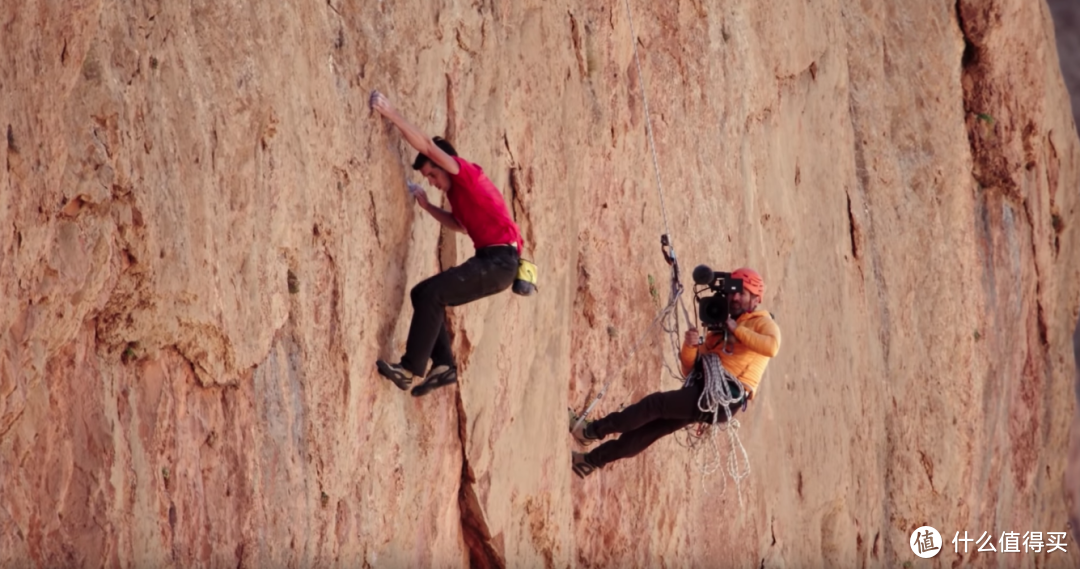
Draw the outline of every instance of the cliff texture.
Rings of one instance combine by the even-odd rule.
[[[1048,2],[1055,24],[1055,35],[1063,77],[1067,88],[1071,94],[1074,119],[1080,114],[1080,6],[1066,0],[1052,0]],[[1070,440],[1069,463],[1066,473],[1066,490],[1070,511],[1070,527],[1080,527],[1080,412],[1074,417]],[[1074,356],[1077,363],[1076,392],[1080,400],[1080,320],[1078,320],[1073,339]]]
[[[1066,86],[1070,93],[1073,101],[1074,116],[1080,112],[1080,33],[1080,6],[1066,0],[1047,0],[1054,22],[1055,36],[1063,78]]]
[[[1069,533],[1066,553],[966,553],[950,544],[954,533],[1068,532],[1068,433],[1076,410],[1072,333],[1080,308],[1080,154],[1046,3],[1015,0],[904,1],[813,0],[631,3],[643,68],[639,77],[625,5],[553,2],[188,2],[26,1],[0,9],[0,289],[0,567],[223,567],[496,567],[877,566],[1075,567],[1080,546]],[[667,271],[658,247],[666,225],[684,268],[755,266],[769,283],[765,305],[779,320],[785,340],[740,428],[753,470],[739,490],[716,474],[701,481],[696,458],[670,439],[581,481],[571,474],[565,408],[581,408],[630,356],[598,411],[605,414],[653,390],[677,388],[662,367],[673,355],[660,333],[627,354],[665,299]],[[365,105],[376,87],[423,129],[449,138],[503,190],[541,272],[540,295],[527,299],[504,294],[449,311],[462,384],[417,400],[376,376],[374,359],[401,355],[411,313],[407,292],[419,280],[472,255],[468,237],[444,233],[404,192],[412,150]],[[915,559],[907,539],[922,524],[945,535],[944,551],[931,562]],[[645,79],[663,189],[657,192],[638,80]]]

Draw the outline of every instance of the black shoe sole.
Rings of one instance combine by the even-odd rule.
[[[580,462],[572,465],[572,469],[575,474],[579,477],[583,479],[593,473],[593,472],[599,468],[587,462]]]
[[[412,382],[412,377],[407,377],[382,360],[377,360],[377,368],[380,375],[391,381],[400,389],[404,391],[408,390]]]
[[[411,394],[416,397],[422,396],[438,388],[457,383],[456,369],[452,368],[450,370],[441,374],[427,378],[422,384],[418,385],[412,389]]]

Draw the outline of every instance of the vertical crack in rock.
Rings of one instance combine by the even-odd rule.
[[[1025,199],[1023,202],[1023,206],[1031,241],[1031,246],[1032,264],[1035,274],[1036,291],[1035,296],[1038,335],[1041,345],[1048,355],[1049,352],[1048,331],[1047,322],[1042,300],[1042,277],[1038,260],[1038,253],[1037,249],[1038,237],[1035,222],[1031,211],[1029,202]]]
[[[476,479],[468,460],[467,451],[467,419],[460,391],[456,398],[458,421],[458,431],[461,445],[462,459],[462,471],[459,495],[459,508],[461,515],[462,535],[469,552],[470,567],[474,569],[505,569],[506,565],[503,555],[497,550],[491,539],[491,534],[486,521],[486,517],[475,490]]]
[[[439,261],[440,271],[456,265],[456,237],[453,231],[440,225],[439,236],[437,246],[437,252]],[[453,82],[450,74],[446,74],[446,124],[443,137],[457,148],[456,143],[456,110],[453,92]],[[444,193],[442,207],[446,207],[446,198]]]
[[[856,207],[861,203],[864,213],[863,225],[857,228],[859,233],[858,237],[864,238],[865,250],[874,279],[878,309],[881,321],[878,337],[883,349],[884,361],[888,370],[891,359],[891,314],[888,303],[889,294],[888,284],[885,278],[880,253],[875,245],[878,241],[876,237],[874,218],[869,197],[872,183],[867,157],[867,141],[859,138],[858,133],[866,131],[861,127],[862,119],[857,85],[853,82],[849,89],[849,103],[848,107],[851,125],[855,135],[853,142],[857,183],[858,199]],[[850,216],[848,221],[854,221],[854,217]],[[853,212],[849,207],[849,214]]]
[[[994,113],[1007,103],[1001,100],[1002,92],[992,80],[989,66],[982,54],[982,47],[991,24],[1001,16],[995,12],[1000,8],[987,3],[958,0],[955,6],[958,26],[965,43],[965,47],[961,61],[961,80],[965,118],[972,158],[973,176],[983,188],[993,188],[1014,201],[1020,201],[1020,190],[1011,173],[1011,165],[1005,148],[1011,133],[999,123],[1000,112],[996,118]]]
[[[509,183],[511,194],[510,206],[513,218],[520,230],[526,246],[536,242],[530,216],[522,198],[524,192],[523,191],[520,168],[514,168],[510,170]],[[531,179],[531,175],[527,177]]]
[[[8,123],[6,135],[7,146],[6,167],[7,171],[11,173],[12,167],[12,155],[18,153],[13,131],[12,125]]]
[[[518,168],[518,163],[517,165],[516,159],[510,146],[507,133],[504,130],[503,137],[504,146],[510,159],[511,170]]]
[[[448,72],[445,76],[446,82],[446,124],[444,137],[449,141],[456,146],[456,106],[454,96],[454,84],[451,76]]]
[[[858,260],[859,254],[856,235],[857,231],[857,227],[852,210],[850,193],[847,196],[847,209],[849,224],[849,229],[851,252],[853,260]]]
[[[976,62],[977,56],[976,48],[965,31],[963,8],[961,0],[956,0],[955,9],[957,19],[957,23],[964,41],[965,47],[961,62],[962,70],[972,65]]]
[[[375,236],[377,242],[381,248],[382,246],[380,230],[376,210],[376,203],[373,190],[368,192],[370,201],[369,214],[369,222]]]
[[[437,254],[439,262],[439,270],[443,271],[456,265],[456,237],[453,231],[440,225],[439,236],[437,244]],[[445,197],[442,205],[445,209]]]
[[[511,214],[514,221],[520,225],[519,218],[519,210],[522,206],[520,198],[520,167],[517,163],[512,150],[510,146],[506,132],[504,130],[503,140],[505,148],[509,157],[510,164],[508,185],[511,194],[510,203]]]
[[[516,224],[519,223],[519,211],[522,207],[519,194],[519,186],[520,182],[519,177],[519,168],[511,168],[509,174],[509,187],[511,194],[511,198],[510,202],[512,216]]]
[[[571,11],[568,11],[571,29],[571,39],[577,65],[579,71],[580,77],[584,78],[588,76],[588,67],[587,60],[582,47],[582,39],[581,32],[576,19]]]
[[[533,225],[523,198],[527,191],[527,184],[532,181],[532,173],[529,169],[523,182],[522,177],[523,168],[518,164],[509,144],[508,137],[504,131],[503,141],[510,160],[510,166],[508,183],[510,194],[509,204],[513,220],[519,227],[525,244],[531,244],[536,242],[533,231]]]

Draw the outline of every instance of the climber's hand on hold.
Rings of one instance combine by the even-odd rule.
[[[407,184],[409,193],[413,196],[421,207],[426,210],[428,209],[429,203],[425,190],[419,185],[410,181]]]
[[[370,108],[381,115],[389,118],[394,111],[393,107],[385,95],[374,89],[371,94],[369,101]]]

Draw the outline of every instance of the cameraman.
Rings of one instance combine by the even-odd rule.
[[[729,293],[730,313],[725,325],[733,340],[726,343],[723,329],[710,329],[701,345],[699,333],[694,327],[687,331],[680,354],[681,371],[685,376],[692,371],[700,355],[711,352],[718,355],[723,366],[740,381],[746,394],[745,398],[728,405],[732,415],[745,407],[748,399],[752,399],[769,360],[778,353],[781,338],[779,329],[769,312],[759,308],[765,289],[763,279],[754,269],[742,268],[732,272],[732,279],[743,279],[742,292]],[[613,461],[634,456],[662,437],[696,422],[710,420],[712,415],[703,413],[698,406],[705,382],[700,380],[689,384],[678,390],[653,393],[623,410],[594,421],[584,422],[573,431],[574,439],[584,447],[611,434],[622,433],[619,438],[605,443],[588,453],[572,452],[573,468],[576,474],[583,477]],[[727,414],[720,412],[716,414],[718,422],[727,421]]]

